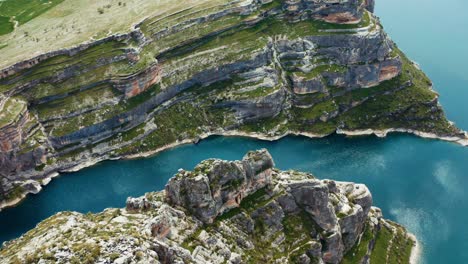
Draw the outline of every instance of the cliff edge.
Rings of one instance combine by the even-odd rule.
[[[335,133],[384,135],[393,131],[408,132],[426,137],[439,138],[468,145],[467,135],[447,120],[431,82],[423,72],[398,49],[385,33],[379,20],[373,13],[374,2],[358,0],[200,0],[196,1],[178,1],[171,6],[167,1],[144,1],[165,7],[144,10],[145,14],[152,10],[152,15],[136,19],[135,26],[121,34],[107,34],[72,47],[50,51],[16,63],[0,71],[0,208],[17,203],[28,193],[38,193],[57,173],[77,170],[103,160],[136,157],[182,143],[195,142],[210,135],[239,135],[270,139],[276,139],[289,134],[323,137]],[[43,16],[55,14],[68,3],[78,4],[83,2],[70,0],[50,9]],[[127,6],[106,8],[103,12],[118,12],[127,20]]]
[[[20,238],[5,243],[0,252],[0,258],[9,263],[261,263],[409,263],[416,241],[402,226],[382,218],[381,210],[372,206],[372,197],[366,185],[315,179],[311,174],[294,171],[282,171],[275,169],[273,159],[266,150],[249,152],[241,161],[227,161],[212,159],[201,162],[193,171],[180,170],[168,183],[164,191],[151,193],[139,198],[128,198],[126,209],[108,209],[101,213],[84,215],[72,212],[60,213],[44,221]]]

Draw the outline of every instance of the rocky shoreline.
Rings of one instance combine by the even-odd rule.
[[[0,208],[13,205],[23,199],[26,193],[36,193],[58,172],[75,171],[104,160],[145,157],[174,146],[196,142],[211,135],[244,136],[267,140],[276,140],[288,135],[300,135],[312,138],[322,137],[336,133],[383,136],[390,132],[404,132],[468,145],[467,135],[447,120],[429,78],[403,54],[386,34],[378,18],[373,13],[373,1],[352,0],[333,5],[322,1],[232,0],[224,4],[207,7],[195,5],[166,17],[149,17],[134,26],[131,33],[115,36],[37,57],[0,72]],[[376,127],[398,127],[382,131],[367,129]]]
[[[184,145],[191,144],[195,144],[203,140],[213,136],[236,137],[243,137],[261,140],[264,141],[276,141],[289,136],[301,136],[312,139],[323,138],[330,136],[330,134],[326,135],[322,135],[303,132],[289,132],[282,135],[273,136],[257,133],[249,133],[232,130],[234,131],[229,131],[209,133],[202,134],[198,137],[168,144],[155,150],[142,153],[123,156],[115,158],[101,158],[90,160],[86,162],[61,171],[60,173],[65,173],[76,172],[85,168],[91,167],[101,162],[105,161],[125,159],[132,160],[130,159],[148,158],[164,151]],[[336,135],[343,135],[352,137],[363,136],[369,136],[374,135],[381,138],[385,138],[392,133],[406,133],[415,135],[423,138],[440,140],[449,142],[456,143],[462,146],[468,146],[468,139],[445,137],[440,137],[436,135],[412,130],[402,129],[372,130],[367,130],[351,131],[337,130]],[[11,201],[3,201],[0,205],[0,212],[5,209],[19,205],[24,200],[28,194],[35,194],[41,191],[41,185],[38,189],[25,193]],[[42,179],[42,187],[44,187],[54,178],[59,176],[60,174],[54,171]]]
[[[266,150],[248,152],[241,161],[228,161],[213,159],[203,161],[192,171],[180,170],[168,183],[164,191],[150,193],[138,198],[127,198],[126,209],[107,209],[102,213],[86,215],[72,212],[59,213],[42,222],[35,228],[17,239],[5,243],[0,252],[0,257],[10,262],[41,262],[53,260],[57,263],[81,262],[106,263],[239,263],[264,261],[270,263],[360,263],[369,259],[374,263],[383,263],[387,258],[392,258],[403,264],[413,263],[418,247],[413,236],[401,225],[384,219],[380,209],[373,206],[371,193],[365,185],[316,179],[313,175],[296,171],[281,171],[275,168],[273,159]]]

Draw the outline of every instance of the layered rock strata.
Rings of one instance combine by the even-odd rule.
[[[0,71],[0,110],[0,205],[16,201],[29,192],[36,192],[52,175],[81,168],[100,161],[151,153],[172,145],[196,141],[209,135],[245,135],[271,139],[293,134],[322,137],[336,132],[349,134],[373,131],[406,131],[429,137],[436,137],[468,144],[467,136],[446,119],[430,80],[400,51],[384,32],[377,17],[372,14],[374,2],[357,0],[345,1],[334,0],[260,1],[214,0],[208,4],[190,5],[185,9],[144,19],[127,34],[112,36],[73,48],[47,53]]]
[[[372,205],[372,197],[366,185],[315,179],[311,174],[294,171],[280,171],[274,168],[274,162],[266,149],[248,153],[242,161],[227,161],[212,159],[202,162],[192,171],[181,170],[168,182],[165,191],[147,194],[139,198],[128,198],[126,209],[108,209],[98,214],[60,213],[46,220],[20,238],[4,244],[0,255],[6,262],[75,263],[260,263],[370,263],[408,263],[416,241],[400,225],[383,219],[380,210]]]

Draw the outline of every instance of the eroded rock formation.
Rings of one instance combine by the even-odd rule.
[[[266,150],[249,152],[241,161],[205,160],[192,171],[181,170],[168,182],[165,191],[147,194],[141,198],[128,198],[126,209],[109,209],[99,214],[60,213],[48,219],[20,238],[6,243],[0,252],[0,256],[7,261],[23,261],[64,263],[88,261],[98,263],[317,263],[366,263],[370,258],[373,263],[385,263],[389,256],[398,258],[399,263],[408,263],[415,242],[403,227],[383,219],[380,210],[372,206],[372,196],[366,185],[315,179],[311,174],[294,171],[280,171],[274,168],[274,162]]]
[[[340,131],[387,130],[408,131],[454,141],[466,140],[466,135],[446,119],[430,80],[398,50],[382,29],[379,20],[372,13],[374,1],[350,0],[254,0],[242,1],[232,0],[210,5],[194,4],[175,13],[150,17],[139,23],[127,34],[113,36],[72,48],[44,54],[0,71],[0,102],[9,102],[9,110],[0,116],[0,202],[15,199],[27,193],[25,183],[45,184],[54,173],[73,170],[107,159],[115,159],[156,151],[170,144],[195,141],[210,135],[237,134],[277,138],[291,133],[324,136]]]

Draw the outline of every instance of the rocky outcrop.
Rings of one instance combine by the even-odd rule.
[[[117,79],[111,81],[113,86],[124,93],[126,98],[130,98],[138,95],[145,91],[150,87],[160,82],[161,78],[161,72],[162,70],[160,66],[156,64],[150,67],[144,71],[131,76],[129,76],[123,79]]]
[[[34,169],[41,164],[46,163],[47,157],[47,143],[45,137],[43,137],[40,125],[27,109],[27,103],[19,98],[2,98],[0,95],[0,175],[4,176],[20,174],[22,172]],[[21,178],[16,176],[12,178],[4,177],[0,177],[0,200],[4,201],[10,199],[15,199],[23,194],[17,190],[22,190],[25,192],[37,193],[40,189],[40,184],[34,181],[29,181],[27,177]],[[16,192],[16,195],[7,195],[12,192]]]
[[[299,0],[295,1],[285,1],[285,6],[288,11],[290,16],[311,16],[316,19],[320,19],[329,23],[344,24],[354,24],[360,22],[365,8],[372,7],[362,1],[358,0],[345,1],[327,0],[311,1],[305,0]]]
[[[128,199],[126,209],[110,209],[98,214],[59,213],[40,224],[33,230],[20,238],[4,244],[0,254],[4,260],[22,262],[28,260],[42,262],[47,259],[59,263],[90,261],[98,263],[242,263],[263,261],[269,263],[340,263],[345,258],[347,263],[365,263],[375,249],[381,254],[396,254],[386,241],[375,241],[380,232],[390,232],[392,242],[402,246],[399,253],[399,263],[409,263],[409,255],[415,243],[403,227],[383,219],[379,209],[372,206],[372,196],[365,185],[316,179],[310,174],[293,171],[280,171],[274,168],[272,157],[266,150],[249,152],[241,161],[205,160],[192,171],[180,170],[168,183],[164,192],[148,193],[144,197]],[[84,234],[87,239],[79,239]]]
[[[204,162],[197,166],[193,172],[180,171],[175,177],[171,179],[166,187],[167,202],[174,206],[181,206],[192,211],[195,216],[205,223],[212,223],[216,217],[226,211],[239,206],[243,198],[248,196],[270,184],[272,171],[274,164],[270,154],[264,150],[259,152],[250,152],[242,161],[232,162],[228,162],[217,160],[209,160]]]
[[[52,175],[108,159],[114,159],[156,151],[171,145],[195,141],[208,135],[238,134],[272,138],[293,134],[325,136],[340,131],[361,131],[371,129],[394,131],[407,131],[462,142],[466,142],[466,135],[446,119],[430,81],[394,44],[384,32],[377,17],[372,14],[374,1],[292,0],[233,1],[222,4],[203,5],[194,4],[167,16],[148,17],[136,24],[130,33],[106,38],[69,49],[44,54],[0,71],[0,100],[13,102],[15,113],[0,119],[0,200],[10,197],[16,187],[27,181],[44,182]]]

